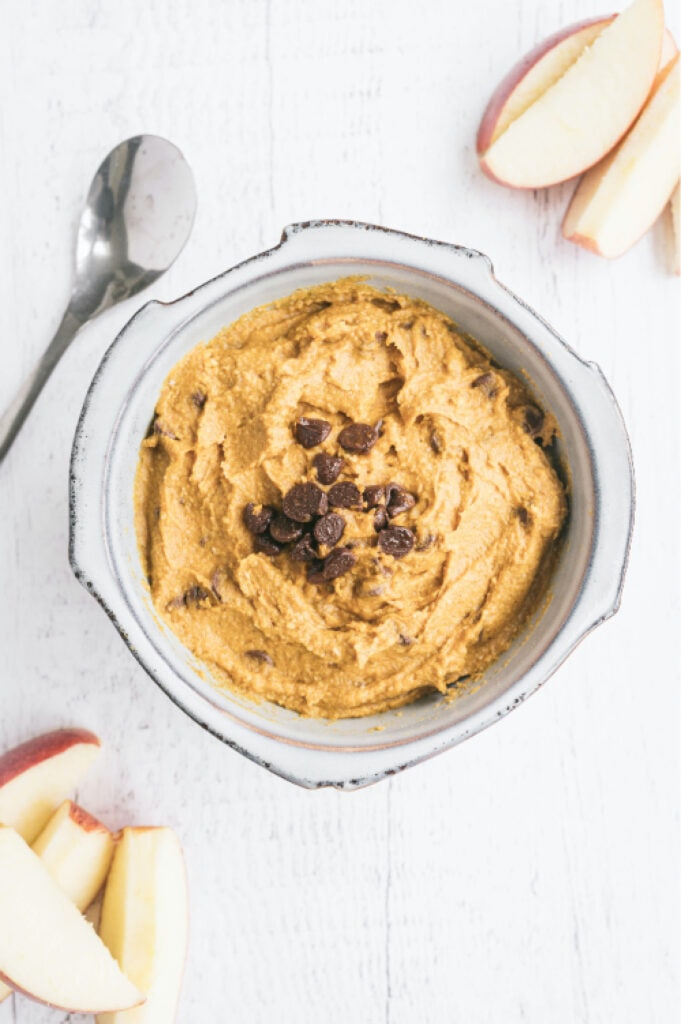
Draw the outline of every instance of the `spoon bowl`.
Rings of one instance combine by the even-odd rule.
[[[79,224],[76,248],[76,279],[70,305],[89,319],[109,306],[130,297],[149,285],[169,268],[182,250],[191,232],[196,208],[196,195],[192,173],[180,150],[162,137],[144,135],[129,139],[117,146],[102,163],[93,179]]]

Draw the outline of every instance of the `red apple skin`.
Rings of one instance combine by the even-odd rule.
[[[0,981],[11,988],[15,992],[24,996],[33,1002],[38,1004],[69,1013],[78,1012],[78,1013],[89,1012],[81,1010],[75,1011],[71,1008],[52,1003],[38,998],[34,995],[16,984],[11,978],[0,972]],[[135,1006],[141,1005],[144,1001],[143,995],[138,1002],[130,1007],[126,1007],[126,1009],[134,1009]],[[122,1011],[113,1011],[116,1012],[124,1012]]]
[[[93,744],[99,747],[101,743],[96,735],[84,729],[72,728],[64,728],[35,737],[12,749],[0,757],[0,788],[34,765],[57,755],[78,744]]]
[[[100,831],[104,831],[108,832],[109,830],[102,822],[79,805],[72,802],[69,811],[69,818],[86,832]]]
[[[518,186],[509,186],[507,181],[496,176],[485,163],[482,158],[480,165],[483,172],[489,180],[497,184],[507,187],[518,188]]]
[[[71,1012],[70,1008],[61,1006],[38,999],[35,996],[16,984],[12,979],[0,971],[0,982],[9,987],[12,991],[21,995],[40,1005],[45,1006],[62,1011]]]
[[[499,117],[509,98],[518,84],[537,63],[551,50],[567,38],[589,27],[599,24],[604,28],[614,20],[615,15],[589,19],[559,30],[538,44],[519,61],[508,73],[500,83],[493,94],[483,114],[477,134],[476,147],[478,155],[482,155],[489,148]],[[492,180],[499,181],[493,175],[489,174]]]
[[[596,255],[601,255],[600,251],[594,240],[578,233],[575,233],[568,239],[588,251]]]

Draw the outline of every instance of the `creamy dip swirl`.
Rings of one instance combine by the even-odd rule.
[[[208,667],[214,682],[253,697],[268,699],[306,715],[333,718],[361,716],[408,703],[427,691],[444,691],[461,677],[477,677],[507,649],[543,596],[566,513],[566,492],[546,452],[556,427],[517,378],[497,366],[443,314],[420,300],[378,291],[354,278],[297,292],[273,305],[256,309],[187,354],[168,375],[158,401],[153,429],[141,448],[135,495],[138,542],[155,609],[180,639]],[[243,519],[246,505],[282,507],[283,497],[298,483],[318,480],[312,460],[321,452],[344,457],[340,481],[353,481],[359,489],[396,482],[417,500],[390,523],[412,531],[414,546],[402,557],[393,557],[378,546],[372,510],[338,508],[346,524],[341,544],[354,555],[351,569],[330,582],[308,579],[307,567],[284,551],[274,557],[257,550]],[[338,433],[351,422],[378,426],[378,440],[367,451],[352,453],[339,447]],[[296,441],[295,424],[302,418],[322,419],[332,426],[327,438],[309,449]]]

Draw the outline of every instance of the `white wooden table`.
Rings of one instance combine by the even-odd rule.
[[[679,346],[678,281],[667,274],[662,226],[612,265],[562,241],[558,228],[572,186],[518,194],[491,184],[478,170],[473,142],[479,116],[497,80],[528,47],[563,24],[604,12],[590,0],[459,3],[449,0],[116,0],[2,0],[0,39],[0,408],[6,404],[52,334],[68,295],[73,237],[81,203],[95,167],[116,141],[145,130],[168,136],[182,148],[195,170],[200,206],[192,240],[172,271],[143,298],[169,299],[278,240],[283,224],[319,216],[361,219],[480,248],[492,256],[499,277],[545,316],[581,354],[600,363],[619,398],[633,441],[638,487],[637,524],[621,612],[584,642],[549,684],[519,711],[465,745],[373,788],[350,794],[299,791],[222,746],[174,708],[132,659],[102,611],[73,578],[67,560],[67,472],[70,443],[85,390],[103,351],[142,299],[111,311],[82,331],[56,372],[0,472],[0,749],[63,723],[93,728],[107,748],[78,797],[109,824],[164,823],[176,828],[185,846],[191,887],[192,933],[179,1021],[251,1024],[670,1024],[678,1017],[678,676]],[[0,1024],[81,1021],[16,998],[0,1006]]]

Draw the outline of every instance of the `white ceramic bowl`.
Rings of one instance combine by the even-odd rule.
[[[280,245],[228,271],[172,304],[150,302],[133,317],[108,350],[89,389],[75,435],[71,468],[71,562],[76,576],[105,608],[136,659],[176,704],[220,739],[277,774],[306,787],[354,788],[374,782],[446,749],[490,725],[533,693],[557,668],[579,641],[618,608],[633,522],[633,477],[629,444],[619,408],[598,366],[583,362],[536,313],[495,279],[490,261],[479,252],[363,224],[314,221],[285,229]],[[552,581],[550,602],[499,661],[488,670],[480,687],[452,701],[434,694],[396,712],[335,722],[302,718],[285,709],[213,688],[206,670],[159,619],[152,606],[137,551],[133,513],[133,485],[139,450],[166,375],[186,352],[251,309],[305,287],[351,274],[365,275],[372,284],[420,297],[447,314],[484,346],[498,363],[525,378],[541,404],[553,411],[560,429],[559,456],[569,474],[570,514],[565,543]]]

